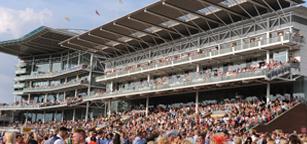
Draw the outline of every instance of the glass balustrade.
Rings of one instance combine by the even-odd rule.
[[[88,84],[88,80],[86,79],[80,79],[78,80],[73,80],[69,82],[61,84],[49,86],[42,86],[30,88],[26,88],[22,91],[25,93],[37,92],[54,91],[63,89],[72,87],[77,86],[84,84]]]
[[[18,108],[27,109],[33,109],[44,108],[44,107],[48,108],[53,107],[66,106],[75,104],[79,104],[83,101],[82,97],[74,97],[72,98],[68,98],[64,101],[47,102],[39,103],[34,102],[30,103],[24,102],[16,104],[8,105],[4,105],[0,106],[0,110],[3,109],[20,109]]]
[[[83,65],[79,65],[68,69],[56,72],[42,73],[34,73],[30,75],[19,76],[14,79],[17,81],[21,81],[29,79],[29,80],[32,79],[45,79],[52,78],[60,76],[74,72],[82,70],[89,70],[89,66],[84,64]]]
[[[201,53],[199,53],[193,56],[187,56],[180,58],[176,60],[168,61],[161,63],[153,63],[148,66],[143,67],[125,71],[124,70],[117,72],[115,72],[96,78],[101,81],[102,80],[109,79],[128,74],[135,73],[141,73],[146,70],[147,71],[157,69],[162,67],[163,66],[171,66],[174,64],[178,64],[182,63],[183,64],[188,63],[193,60],[194,61],[201,60],[212,57],[212,56],[216,56],[216,57],[220,55],[233,53],[237,53],[251,49],[256,48],[267,47],[265,46],[271,45],[285,43],[290,41],[291,35],[288,33],[283,36],[279,36],[271,38],[258,40],[259,41],[245,42],[244,42],[235,46],[229,47],[225,47],[218,50],[213,50],[209,51],[209,50],[205,51],[205,50]]]
[[[124,94],[134,94],[146,91],[162,90],[174,88],[189,87],[200,85],[207,85],[211,84],[227,82],[242,79],[257,78],[272,79],[273,77],[280,76],[287,74],[294,71],[299,71],[299,63],[290,63],[292,64],[287,64],[279,66],[273,69],[266,68],[262,68],[251,71],[242,72],[236,73],[226,73],[222,75],[215,76],[211,73],[203,72],[198,72],[200,73],[195,72],[183,75],[178,75],[167,78],[160,78],[159,80],[155,80],[155,83],[152,79],[150,82],[145,81],[141,82],[136,82],[132,84],[126,84],[122,87],[119,87],[119,89],[112,92],[97,93],[86,98],[101,97],[112,96]],[[164,81],[160,83],[159,81]]]

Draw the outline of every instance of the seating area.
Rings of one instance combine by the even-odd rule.
[[[206,100],[200,103],[199,106],[198,113],[195,113],[195,103],[179,103],[167,105],[158,105],[150,107],[150,112],[148,116],[146,116],[142,107],[117,113],[113,113],[108,117],[100,117],[86,122],[82,120],[74,121],[52,121],[43,123],[41,122],[28,122],[24,124],[13,125],[16,127],[24,127],[34,129],[34,133],[38,136],[38,141],[45,137],[49,137],[53,134],[51,132],[62,126],[66,127],[73,130],[80,128],[84,129],[87,133],[87,137],[92,137],[94,132],[99,139],[108,139],[112,140],[113,134],[111,138],[106,136],[112,133],[116,132],[122,140],[127,143],[134,143],[137,139],[141,139],[144,143],[153,142],[159,143],[162,139],[168,141],[167,143],[176,144],[182,141],[187,141],[193,144],[194,143],[208,141],[215,142],[215,135],[220,134],[226,137],[225,142],[231,142],[235,141],[236,137],[240,137],[243,141],[247,141],[250,137],[254,137],[253,142],[257,142],[263,140],[261,136],[259,136],[264,134],[255,132],[251,133],[250,132],[254,127],[260,124],[269,122],[298,104],[300,102],[286,96],[281,96],[267,104],[256,97],[252,97],[232,99],[225,99],[221,101],[211,100]],[[282,138],[289,138],[286,136]]]
[[[249,48],[256,47],[261,45],[270,43],[279,42],[282,40],[289,40],[294,41],[300,43],[303,39],[303,35],[298,31],[293,32],[290,36],[289,31],[285,30],[283,31],[271,32],[271,38],[266,39],[264,34],[262,35],[244,39],[242,44],[241,40],[236,41],[226,42],[219,45],[221,46],[215,45],[204,48],[199,49],[193,48],[194,50],[189,49],[189,48],[184,51],[175,52],[172,54],[161,55],[156,57],[154,57],[148,60],[144,60],[140,63],[136,63],[126,64],[115,67],[109,67],[111,68],[106,67],[105,74],[106,77],[112,77],[112,76],[125,74],[148,69],[161,66],[169,65],[181,62],[199,58],[204,57],[213,56]]]
[[[283,63],[276,61],[270,60],[270,62],[266,64],[265,61],[255,61],[248,64],[234,65],[230,65],[226,67],[219,67],[212,69],[205,69],[198,72],[192,72],[186,73],[167,76],[151,79],[150,81],[146,80],[120,84],[111,91],[111,87],[110,84],[107,84],[106,94],[115,94],[140,91],[147,90],[161,89],[163,88],[179,86],[188,84],[201,83],[216,82],[226,80],[239,78],[243,77],[254,76],[265,75],[270,74],[270,78],[276,75],[276,74],[281,74],[282,70],[278,73],[276,71],[284,67],[290,67],[290,64],[298,64],[298,61],[289,61],[289,63]]]

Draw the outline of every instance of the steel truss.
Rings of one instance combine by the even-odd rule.
[[[187,38],[181,39],[144,50],[139,51],[126,55],[110,59],[105,61],[106,69],[109,69],[117,67],[124,67],[130,65],[135,65],[135,64],[148,62],[150,60],[157,59],[163,57],[174,55],[189,51],[195,50],[212,45],[214,48],[214,45],[218,46],[222,42],[229,40],[233,41],[237,38],[247,38],[248,35],[254,34],[258,32],[266,32],[271,31],[275,28],[280,28],[283,26],[289,26],[293,23],[291,22],[292,13],[286,13],[280,17],[275,15],[270,17],[264,18],[259,17],[255,18],[255,22],[248,22],[244,21],[239,23],[236,23],[226,27],[225,26],[214,30],[211,34],[206,33],[206,32],[195,35]]]

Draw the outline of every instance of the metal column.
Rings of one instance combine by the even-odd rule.
[[[75,121],[76,109],[73,109],[73,116],[72,120]]]
[[[81,57],[81,52],[78,52],[78,63],[77,61],[78,65],[80,65]]]
[[[200,65],[198,63],[196,66],[196,72],[199,72],[200,70]]]
[[[270,83],[267,83],[266,96],[266,104],[269,104],[270,100],[270,87],[271,89]]]
[[[88,121],[89,109],[89,102],[87,102],[86,105],[86,110],[85,117],[85,121]]]
[[[107,103],[105,101],[105,104],[104,115],[106,118],[107,114]]]
[[[147,118],[149,111],[149,96],[147,96],[146,99],[146,112],[145,113]]]
[[[74,97],[77,98],[78,96],[78,89],[75,89],[75,92]]]
[[[199,107],[199,92],[200,91],[196,90],[195,103],[195,113],[198,114],[199,110],[198,111]]]
[[[109,100],[108,103],[108,115],[110,118],[111,114],[111,100]]]
[[[28,102],[30,105],[30,94],[28,94]]]
[[[113,81],[111,81],[110,86],[110,91],[112,94],[113,90]]]
[[[25,115],[26,115],[25,123],[29,122],[28,121],[28,113],[27,111]]]
[[[270,61],[270,53],[267,49],[266,54],[266,63],[268,64]]]
[[[43,114],[43,118],[42,122],[45,123],[45,118],[46,112],[44,110]]]
[[[91,54],[90,61],[90,70],[88,78],[89,83],[88,88],[88,93],[86,94],[90,95],[91,89],[92,78],[93,66],[93,62],[94,56],[95,55]]]
[[[62,110],[62,116],[61,120],[63,123],[64,119],[64,110]]]
[[[148,74],[147,77],[147,81],[150,82],[150,78],[151,80],[150,75],[151,74]]]

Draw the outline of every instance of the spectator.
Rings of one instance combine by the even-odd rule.
[[[85,131],[81,129],[76,129],[78,130],[75,130],[73,134],[72,139],[73,144],[86,144],[85,140],[86,136],[86,135]]]

